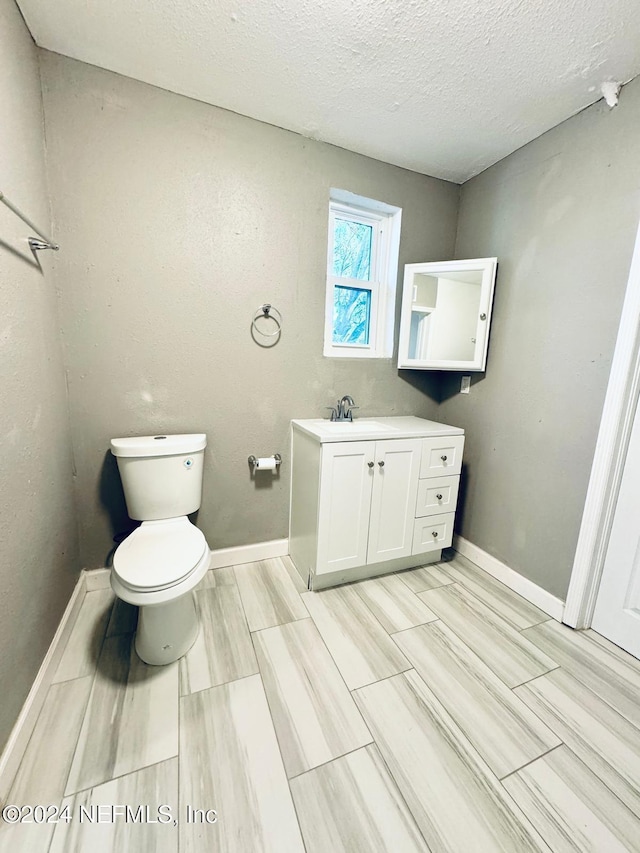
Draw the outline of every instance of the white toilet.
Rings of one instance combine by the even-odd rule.
[[[204,576],[210,564],[210,552],[203,534],[186,516],[199,508],[201,503],[205,434],[183,434],[111,439],[111,452],[116,456],[130,518],[143,521],[115,550],[110,585],[120,599],[140,607],[135,647],[140,658],[148,664],[159,665],[171,663],[186,654],[198,635],[199,623],[192,590]]]

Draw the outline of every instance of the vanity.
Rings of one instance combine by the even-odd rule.
[[[293,420],[291,424],[292,466],[289,547],[291,559],[309,589],[315,590],[364,578],[440,561],[442,549],[451,545],[465,434],[462,429],[415,417],[398,417],[360,418],[352,422],[317,419]]]

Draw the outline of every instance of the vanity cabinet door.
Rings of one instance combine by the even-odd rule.
[[[375,442],[375,464],[373,468],[373,490],[372,494],[369,533],[369,541],[366,563],[372,564],[411,555],[414,529],[416,502],[422,445],[422,439],[395,439]]]
[[[320,480],[320,494],[318,514],[318,546],[316,574],[350,569],[366,564],[371,500],[374,472],[375,455],[376,441],[327,443],[323,445]]]

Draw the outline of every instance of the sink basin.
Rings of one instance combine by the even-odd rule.
[[[348,433],[352,432],[363,433],[394,432],[395,428],[387,424],[376,421],[361,419],[357,419],[353,422],[347,421],[325,421],[322,426],[332,432],[343,432]]]

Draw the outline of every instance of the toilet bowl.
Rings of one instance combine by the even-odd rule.
[[[186,516],[200,507],[201,498],[205,434],[192,435],[150,436],[111,440],[111,449],[117,460],[130,517],[143,522],[115,550],[110,585],[119,598],[140,608],[135,643],[136,652],[144,662],[154,665],[168,664],[183,656],[194,643],[199,631],[199,620],[193,591],[210,567],[210,552],[204,535]]]
[[[174,519],[143,522],[115,551],[111,577],[111,587],[119,598],[140,608],[135,644],[136,652],[144,662],[155,665],[167,664],[184,655],[193,644],[197,636],[199,625],[192,591],[208,571],[210,560],[210,552],[204,535],[185,516]]]

